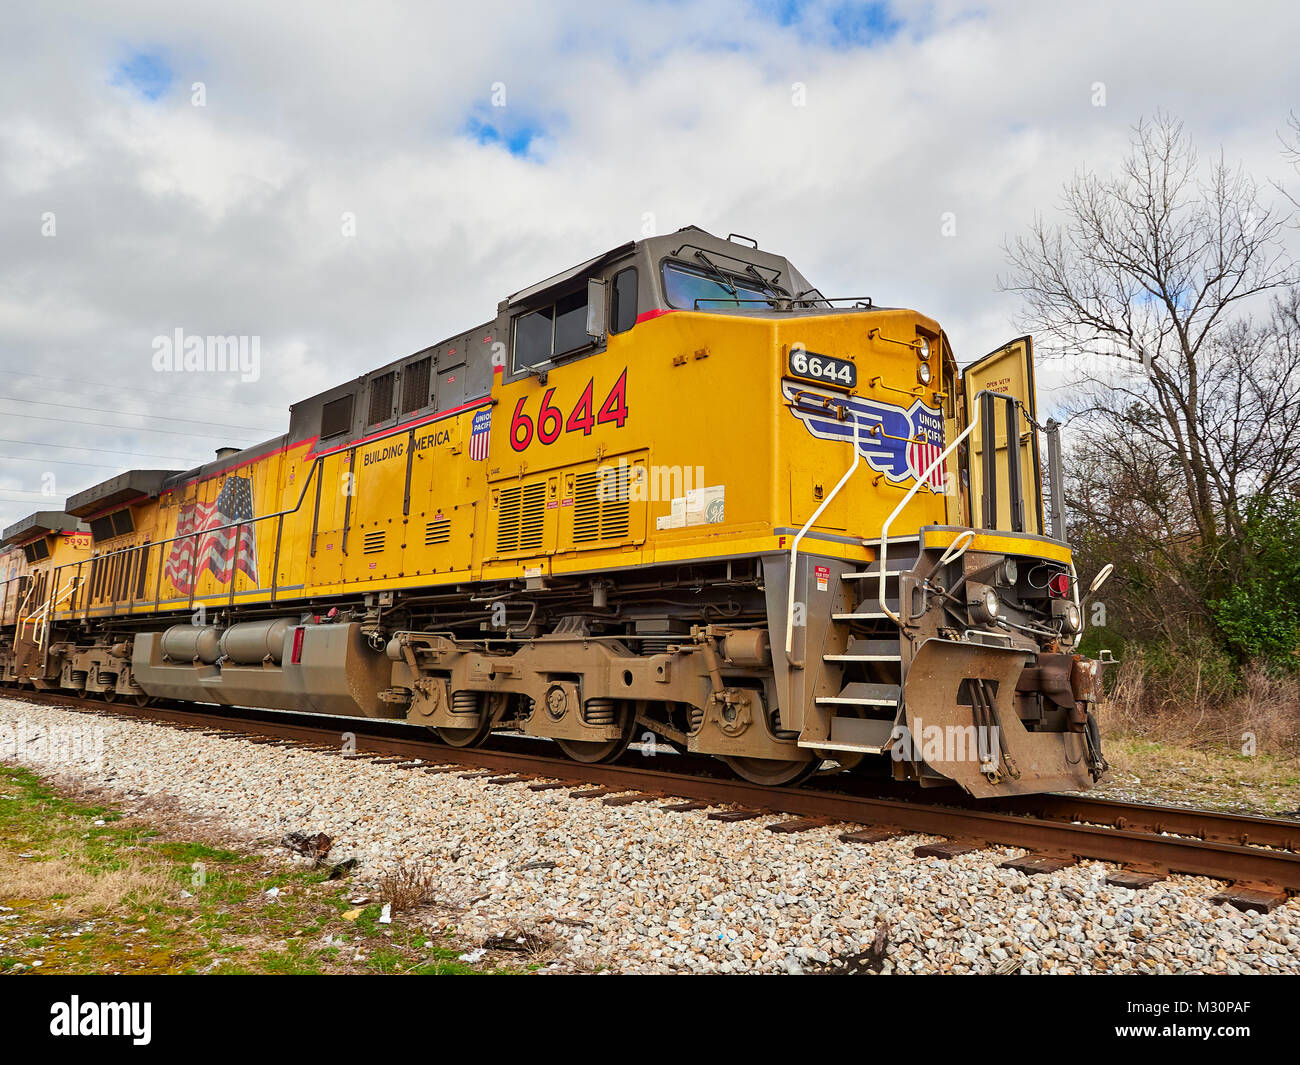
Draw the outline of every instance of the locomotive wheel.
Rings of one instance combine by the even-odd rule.
[[[815,757],[806,761],[793,760],[789,761],[741,756],[728,756],[721,759],[740,777],[750,782],[765,786],[790,786],[799,784],[815,773],[823,761]]]
[[[152,701],[152,696],[142,693],[133,696],[134,704],[138,707],[147,707]]]
[[[435,727],[433,730],[443,742],[453,747],[462,748],[474,747],[482,744],[491,732],[491,719],[486,715],[482,715],[480,723],[473,727],[464,728],[442,727]]]
[[[619,737],[606,741],[576,741],[556,738],[555,742],[570,758],[581,763],[592,764],[614,761],[626,751],[634,736],[635,730],[635,715],[630,705],[622,709],[621,732]]]
[[[107,703],[113,703],[117,696],[117,692],[113,689],[108,689],[100,693],[101,700]]]

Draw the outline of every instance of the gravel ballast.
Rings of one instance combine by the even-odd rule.
[[[323,832],[334,838],[330,862],[357,858],[356,880],[372,884],[402,864],[432,871],[439,903],[410,918],[455,931],[468,947],[491,937],[532,932],[552,943],[553,968],[625,972],[812,972],[871,967],[855,961],[886,936],[882,972],[995,972],[1300,973],[1300,900],[1293,899],[1270,914],[1246,913],[1208,900],[1222,885],[1204,878],[1177,876],[1138,891],[1105,884],[1113,865],[1091,861],[1035,878],[997,866],[1022,850],[995,847],[941,860],[914,858],[913,848],[936,837],[910,835],[867,846],[839,842],[842,824],[786,835],[765,831],[781,814],[728,824],[707,820],[704,811],[673,815],[651,802],[614,807],[570,797],[568,789],[544,791],[357,759],[0,699],[0,758],[114,794],[125,805],[171,798],[190,814],[227,824],[233,837],[277,840],[288,831]]]

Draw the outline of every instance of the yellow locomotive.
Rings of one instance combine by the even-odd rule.
[[[960,373],[940,325],[915,311],[824,297],[784,257],[693,228],[620,246],[508,297],[493,320],[291,406],[287,434],[187,471],[130,471],[69,498],[61,523],[85,521],[93,550],[28,559],[16,617],[7,618],[1,663],[9,681],[118,695],[404,719],[434,729],[448,744],[476,745],[502,729],[550,739],[578,761],[614,760],[637,740],[717,756],[748,780],[778,785],[883,757],[895,776],[987,796],[1089,786],[1105,768],[1091,711],[1100,689],[1100,666],[1073,653],[1084,623],[1057,489],[1046,520],[1029,338],[1013,342]],[[1060,486],[1055,433],[1047,431],[1049,485]],[[31,543],[30,530],[13,528],[4,543]]]

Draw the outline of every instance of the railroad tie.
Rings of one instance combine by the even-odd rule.
[[[707,815],[707,819],[728,823],[737,822],[757,818],[763,815],[764,811],[748,809],[713,811]]]
[[[840,834],[839,841],[854,844],[872,844],[896,838],[904,834],[893,828],[874,827],[860,830],[844,832]]]
[[[1265,914],[1269,913],[1279,905],[1285,903],[1287,898],[1286,894],[1266,886],[1258,887],[1234,885],[1209,898],[1212,905],[1230,905],[1243,912],[1251,911]]]
[[[1137,890],[1143,889],[1165,879],[1164,874],[1126,869],[1120,869],[1106,876],[1106,884]]]
[[[818,818],[800,818],[792,820],[765,825],[767,831],[780,834],[796,833],[822,827],[829,823],[828,819]]]
[[[602,803],[607,806],[616,807],[656,800],[657,796],[636,792],[625,794],[613,795],[602,798]]]
[[[943,841],[919,846],[914,849],[914,856],[920,858],[935,858],[948,859],[980,849],[978,844],[955,841]]]
[[[1001,868],[1017,870],[1029,876],[1051,873],[1077,864],[1077,859],[1034,854],[1027,855],[1000,863]]]

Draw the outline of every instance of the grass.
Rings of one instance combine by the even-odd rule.
[[[1105,751],[1113,770],[1098,791],[1153,801],[1188,802],[1205,808],[1295,816],[1300,808],[1300,677],[1249,666],[1238,680],[1225,676],[1223,664],[1213,656],[1193,650],[1176,660],[1130,646],[1116,671],[1099,714]]]
[[[357,888],[328,877],[328,870],[284,862],[218,841],[180,837],[179,832],[122,815],[96,800],[60,791],[27,770],[0,765],[0,972],[300,974],[363,973],[440,975],[530,971],[536,959],[510,958],[506,965],[490,954],[474,964],[458,961],[469,945],[455,943],[455,929],[436,939],[414,921],[396,915],[417,910],[433,891],[428,876],[418,870],[399,870],[389,887],[402,892],[391,924],[380,924],[381,902],[353,903]]]
[[[1138,797],[1145,801],[1189,803],[1202,808],[1290,816],[1300,814],[1300,759],[1287,755],[1260,753],[1249,755],[1219,747],[1191,746],[1178,741],[1114,733],[1103,735],[1103,748],[1113,769],[1093,794]]]

